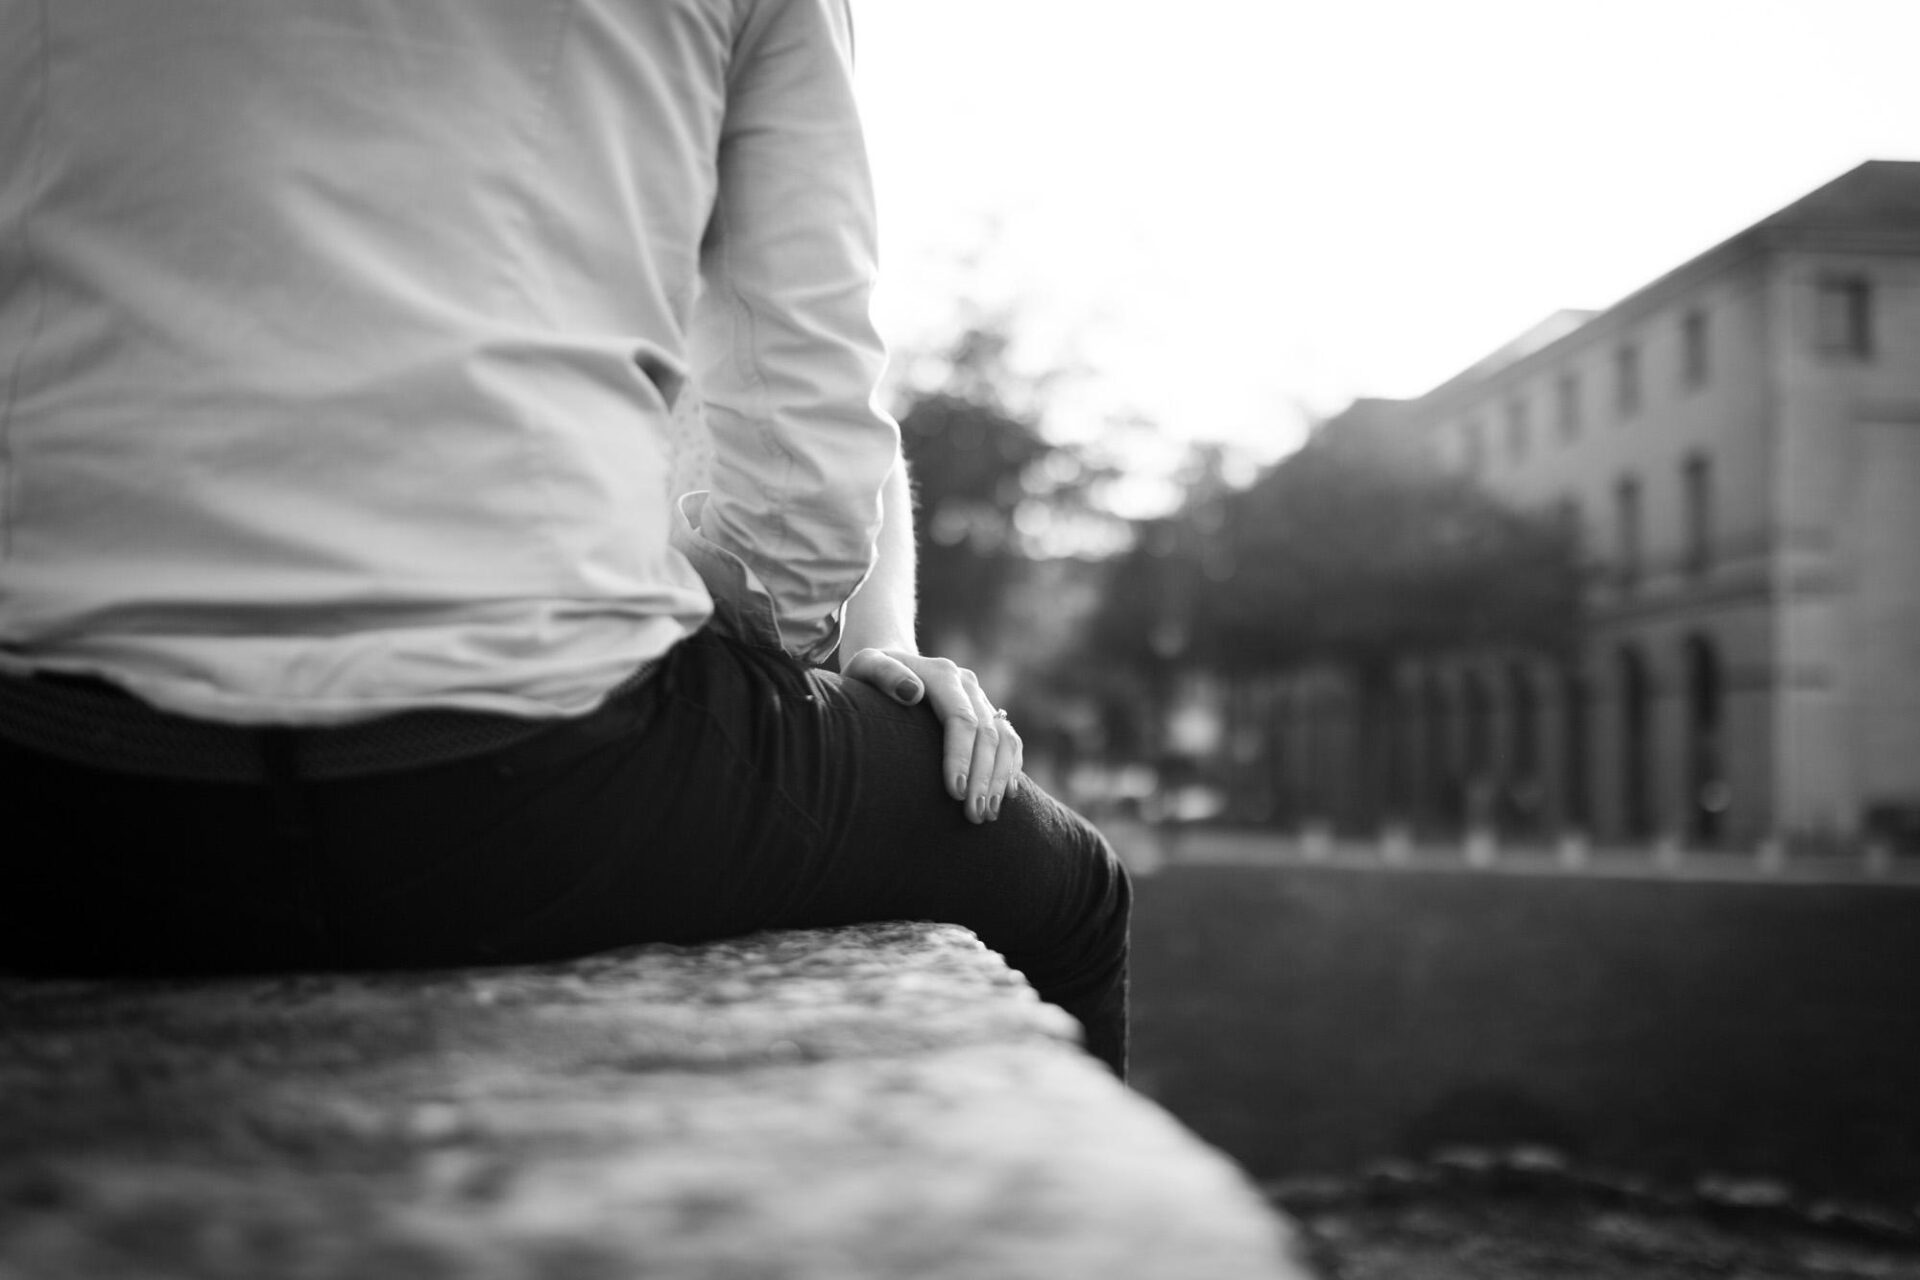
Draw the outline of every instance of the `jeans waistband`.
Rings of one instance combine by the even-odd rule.
[[[451,709],[421,709],[338,726],[256,726],[200,720],[160,710],[105,681],[86,677],[0,677],[0,738],[42,754],[89,767],[179,780],[252,783],[265,782],[285,761],[303,778],[326,780],[392,772],[452,762],[513,746],[571,722]],[[657,664],[649,661],[608,694],[609,700],[633,691],[650,677]]]

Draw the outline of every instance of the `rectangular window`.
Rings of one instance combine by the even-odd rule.
[[[1704,456],[1694,453],[1683,462],[1682,476],[1686,546],[1686,566],[1689,572],[1696,575],[1704,573],[1711,565],[1713,509],[1712,474],[1709,460]]]
[[[1469,420],[1460,426],[1460,456],[1462,468],[1467,474],[1477,476],[1483,473],[1486,465],[1486,448],[1482,425],[1478,420]]]
[[[1641,533],[1642,503],[1639,480],[1624,476],[1617,482],[1615,494],[1616,540],[1616,576],[1622,590],[1631,590],[1637,585],[1641,570]]]
[[[1707,312],[1695,308],[1684,315],[1681,328],[1682,350],[1682,384],[1691,390],[1704,386],[1708,380],[1710,363],[1709,333]]]
[[[1639,411],[1642,399],[1639,349],[1636,344],[1628,343],[1620,346],[1615,353],[1615,402],[1618,415],[1623,419],[1631,417]]]
[[[1571,494],[1562,494],[1553,504],[1553,519],[1576,559],[1581,553],[1585,539],[1583,512],[1579,499]]]
[[[1517,464],[1525,459],[1530,446],[1530,423],[1527,403],[1517,396],[1506,403],[1506,416],[1507,450],[1511,461]]]
[[[1582,423],[1580,381],[1577,374],[1570,372],[1559,375],[1556,385],[1556,397],[1558,424],[1561,438],[1568,441],[1578,437]]]
[[[1816,342],[1819,352],[1829,355],[1865,359],[1873,355],[1872,304],[1871,282],[1863,275],[1827,276],[1818,282],[1816,290]]]

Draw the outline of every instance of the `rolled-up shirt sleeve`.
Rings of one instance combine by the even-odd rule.
[[[898,427],[873,401],[886,354],[868,313],[876,266],[875,210],[852,81],[850,24],[843,0],[751,0],[729,71],[716,200],[702,253],[703,293],[695,314],[692,355],[713,441],[712,491],[699,513],[698,538],[741,561],[771,600],[781,645],[798,658],[821,660],[837,645],[840,611],[870,569],[881,516],[880,491],[898,451]]]

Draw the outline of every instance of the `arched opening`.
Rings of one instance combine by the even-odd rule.
[[[1652,700],[1651,681],[1645,660],[1634,646],[1621,646],[1617,658],[1618,704],[1620,724],[1619,765],[1622,834],[1629,839],[1649,839],[1655,834],[1656,822],[1653,805]]]
[[[1449,692],[1438,673],[1429,671],[1423,681],[1422,752],[1423,816],[1442,828],[1456,826],[1460,819],[1458,783],[1451,749],[1452,709]]]
[[[1587,682],[1576,668],[1569,667],[1562,672],[1563,726],[1563,798],[1562,809],[1567,826],[1584,830],[1591,825],[1588,746],[1589,740],[1588,689]]]
[[[1540,776],[1540,748],[1538,732],[1539,707],[1532,676],[1524,663],[1516,661],[1508,665],[1505,675],[1509,721],[1509,766],[1503,792],[1502,825],[1520,833],[1535,833],[1540,824],[1544,802],[1544,790]]]
[[[1689,841],[1704,845],[1716,845],[1723,837],[1731,795],[1726,776],[1724,754],[1724,675],[1717,648],[1709,637],[1694,634],[1684,641],[1684,667],[1686,674],[1687,830]]]
[[[1292,685],[1284,679],[1276,683],[1268,707],[1266,750],[1267,791],[1270,821],[1290,823],[1297,819],[1297,791],[1294,773],[1296,757],[1295,746],[1296,718],[1300,713]]]
[[[1479,672],[1469,670],[1462,680],[1463,739],[1462,743],[1465,815],[1470,826],[1486,826],[1494,817],[1494,779],[1492,745],[1492,696],[1486,680]]]
[[[1317,672],[1301,692],[1306,728],[1303,757],[1305,818],[1325,821],[1330,815],[1334,763],[1333,722],[1334,717],[1331,694]]]
[[[1414,729],[1420,718],[1419,699],[1415,688],[1403,679],[1396,679],[1391,685],[1386,705],[1383,742],[1382,819],[1404,822],[1419,805],[1416,791],[1419,772],[1411,747]]]

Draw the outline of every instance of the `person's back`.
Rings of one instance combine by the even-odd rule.
[[[896,426],[871,403],[884,355],[867,316],[874,236],[843,0],[292,0],[261,6],[226,0],[0,0],[0,682],[0,765],[69,845],[31,851],[52,885],[0,911],[0,962],[55,969],[438,963],[548,956],[625,942],[883,915],[950,917],[990,935],[1006,914],[1009,954],[1044,946],[1084,912],[1101,975],[1075,1012],[1109,1022],[1103,1053],[1118,1066],[1124,1038],[1125,885],[1108,849],[1029,784],[997,839],[1008,871],[969,833],[1016,796],[1020,741],[966,672],[913,650],[911,548]],[[676,509],[668,492],[668,415],[685,385],[705,400],[715,443],[713,493]],[[856,653],[846,682],[817,670],[846,627]],[[1067,878],[1027,898],[1041,849]],[[941,787],[968,819],[933,839]],[[902,877],[888,840],[938,864]],[[947,865],[953,838],[971,839],[970,863]],[[730,633],[707,622],[717,595]]]
[[[428,703],[548,715],[586,710],[627,671],[697,628],[709,608],[696,575],[668,545],[666,416],[687,371],[701,238],[713,206],[733,46],[769,6],[685,0],[532,6],[515,0],[366,0],[264,5],[84,3],[0,9],[8,286],[0,294],[0,348],[9,352],[7,551],[0,591],[0,654],[27,668],[99,673],[173,709],[229,720],[326,722]],[[877,489],[884,464],[842,476],[848,493]],[[875,414],[841,429],[881,438],[888,425]]]

